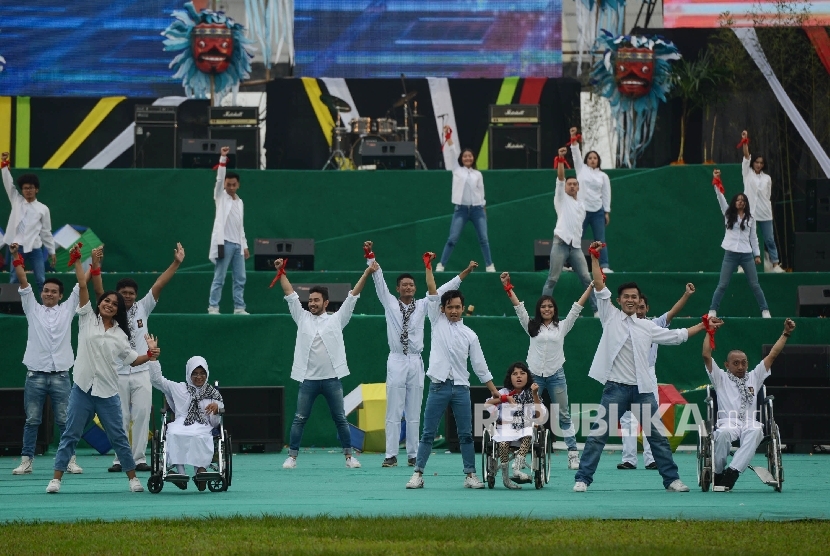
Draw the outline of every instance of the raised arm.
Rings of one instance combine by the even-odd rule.
[[[162,290],[167,285],[174,275],[183,261],[185,256],[185,251],[181,243],[177,243],[174,252],[174,259],[170,266],[159,277],[154,284],[151,289],[154,300],[158,301]]]
[[[13,178],[9,169],[9,152],[5,152],[0,155],[0,165],[3,184],[10,202],[13,206],[20,194],[15,187],[14,184]]]
[[[148,347],[148,352],[143,354],[138,354],[135,360],[130,363],[131,367],[139,366],[149,362],[155,362],[160,354],[160,350],[158,346],[157,338],[146,333],[145,337]]]
[[[786,344],[788,339],[794,330],[796,325],[794,321],[788,318],[784,322],[784,330],[782,334],[775,343],[771,349],[769,354],[764,358],[764,364],[767,370],[770,370],[774,361],[783,349]]]
[[[92,264],[86,275],[87,277],[87,282],[92,282],[95,297],[98,298],[103,295],[104,291],[100,270],[102,265],[104,245],[102,245],[93,249],[91,253]],[[93,267],[99,270],[93,274],[92,271]]]
[[[434,275],[432,269],[432,262],[436,256],[434,252],[426,252],[423,257],[425,267],[426,281],[429,296],[430,295],[437,295],[437,288]]]
[[[378,298],[385,309],[390,310],[397,307],[396,299],[389,290],[384,278],[382,268],[378,265],[377,269],[372,275],[373,280]],[[367,261],[367,265],[371,265],[376,262],[375,255],[373,251],[373,241],[364,241],[364,255]]]
[[[472,271],[478,267],[478,263],[475,261],[470,261],[468,265],[458,276],[462,282]]]
[[[667,326],[671,321],[682,309],[685,305],[691,295],[695,293],[695,286],[691,283],[687,283],[684,294],[681,297],[669,311],[667,314],[666,322]]]
[[[745,160],[750,161],[750,153],[748,144],[748,131],[744,130],[741,135],[743,151],[743,156]]]
[[[702,357],[707,370],[711,375],[712,369],[712,350],[710,340],[708,335],[704,335],[702,353]],[[709,317],[709,325],[716,330],[721,326],[722,326],[724,321],[716,317]]]
[[[358,296],[361,292],[365,285],[367,278],[372,274],[379,269],[379,265],[375,262],[364,270],[364,272],[361,277],[352,289],[350,293],[353,296]]]
[[[215,200],[220,198],[224,191],[224,184],[226,172],[227,156],[230,150],[230,147],[222,147],[220,151],[220,158],[214,190],[214,198]]]
[[[592,277],[595,291],[600,291],[605,288],[604,277],[600,265],[598,256],[592,255]],[[603,247],[602,242],[595,241],[591,244],[591,248],[596,250],[597,254]]]
[[[574,168],[578,175],[584,166],[578,139],[578,128],[573,127],[569,129],[570,135],[570,146],[574,164]]]
[[[590,296],[593,289],[594,284],[592,282],[586,289],[577,301],[580,306],[584,307]]]
[[[293,288],[288,279],[283,267],[285,263],[283,258],[279,258],[274,261],[274,265],[277,272],[279,276],[279,283],[283,290],[285,296],[288,296],[294,293]]]
[[[716,195],[722,214],[724,214],[728,208],[728,204],[723,194],[718,187],[714,182],[720,182],[721,172],[718,168],[713,171],[713,185]]]
[[[9,245],[14,271],[18,279],[19,285],[19,289],[26,289],[29,285],[27,279],[24,265],[20,262],[15,261],[18,254],[19,245],[16,243]]]
[[[557,178],[558,182],[565,182],[565,158],[568,150],[564,147],[558,148],[557,165]]]
[[[507,293],[511,302],[514,307],[518,306],[521,302],[520,301],[514,292],[510,279],[509,272],[503,272],[500,276],[501,284],[502,282],[503,287]]]
[[[83,269],[83,266],[79,256],[75,263],[75,268],[76,276],[79,287],[79,307],[84,307],[89,302],[90,298],[89,294],[87,276]],[[79,249],[76,245],[69,251],[71,252]],[[93,260],[93,268],[99,268],[94,266],[96,262]]]

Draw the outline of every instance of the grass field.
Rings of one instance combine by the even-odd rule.
[[[11,523],[0,526],[0,536],[3,554],[171,554],[353,554],[357,555],[484,554],[516,555],[521,554],[593,554],[638,555],[721,554],[733,556],[748,554],[826,554],[830,543],[830,521],[767,522],[759,521],[723,522],[648,520],[539,520],[519,517],[445,518],[422,516],[391,518],[298,518],[294,517],[214,518],[205,512],[205,517],[178,520],[54,523]]]

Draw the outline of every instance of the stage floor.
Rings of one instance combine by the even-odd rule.
[[[52,475],[53,454],[37,458],[32,475],[12,476],[11,471],[19,462],[18,458],[0,457],[0,521],[54,521],[138,519],[208,515],[369,516],[410,515],[461,516],[524,515],[540,518],[770,520],[826,519],[830,517],[830,456],[784,454],[785,480],[782,494],[764,485],[748,470],[739,480],[733,493],[702,492],[696,486],[696,461],[694,453],[675,453],[682,480],[692,489],[689,493],[665,493],[658,472],[646,470],[619,471],[620,452],[604,452],[594,482],[586,493],[572,493],[574,472],[566,470],[566,452],[557,450],[553,458],[551,482],[539,491],[527,484],[521,491],[506,491],[498,477],[495,489],[476,492],[463,488],[461,455],[436,452],[428,462],[423,490],[405,490],[411,467],[381,468],[382,454],[360,455],[361,469],[346,469],[340,450],[312,449],[301,451],[296,470],[284,470],[281,466],[287,454],[235,454],[233,485],[227,493],[198,492],[192,482],[185,492],[168,483],[160,494],[128,493],[126,476],[106,472],[113,458],[88,451],[78,453],[78,462],[84,469],[83,475],[66,475],[59,495],[47,495],[44,491]],[[764,466],[765,458],[759,453],[752,462]],[[148,473],[139,474],[145,486]],[[475,463],[480,469],[480,455]]]

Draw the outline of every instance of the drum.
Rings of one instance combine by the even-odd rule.
[[[352,134],[357,134],[363,136],[367,135],[372,132],[371,125],[372,127],[372,119],[368,117],[362,117],[353,119],[349,122]]]
[[[388,118],[377,118],[377,133],[382,136],[388,136],[397,134],[397,124],[396,120]]]
[[[350,155],[350,159],[352,160],[355,169],[359,168],[362,164],[362,147],[364,143],[371,142],[385,142],[385,139],[376,135],[365,135],[352,144]]]

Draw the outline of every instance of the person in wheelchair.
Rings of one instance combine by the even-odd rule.
[[[167,451],[167,460],[164,465],[175,466],[179,474],[185,475],[185,465],[193,465],[196,474],[205,472],[214,457],[214,443],[212,431],[220,422],[218,412],[225,407],[220,392],[208,383],[209,373],[208,365],[205,359],[199,356],[193,356],[186,362],[186,382],[174,382],[163,377],[160,364],[156,362],[150,366],[150,376],[152,385],[164,394],[175,416],[175,420],[167,425],[166,439]],[[206,486],[205,481],[197,481],[197,488],[202,492]],[[176,486],[183,490],[187,488],[187,482],[175,482]]]
[[[522,471],[526,456],[531,449],[533,436],[533,417],[538,411],[543,420],[547,413],[538,392],[539,386],[535,383],[527,365],[521,361],[512,364],[508,369],[504,381],[504,387],[499,390],[499,395],[484,402],[490,415],[498,411],[498,419],[492,439],[497,443],[504,486],[509,489],[521,489],[520,485],[513,482],[528,483],[532,481],[531,477]],[[518,443],[513,465],[512,480],[508,471],[510,451],[512,443]]]
[[[726,370],[719,368],[712,358],[712,349],[709,336],[704,339],[702,354],[705,367],[712,385],[717,393],[718,409],[716,427],[714,433],[714,486],[720,486],[730,491],[742,472],[746,470],[763,438],[763,430],[756,411],[758,394],[765,380],[769,376],[772,364],[782,350],[795,327],[795,322],[788,318],[784,323],[784,331],[765,358],[749,372],[747,355],[738,349],[728,352],[725,364]],[[728,468],[726,464],[732,443],[740,439],[740,445]],[[716,317],[709,317],[709,326],[716,331],[724,322]]]

